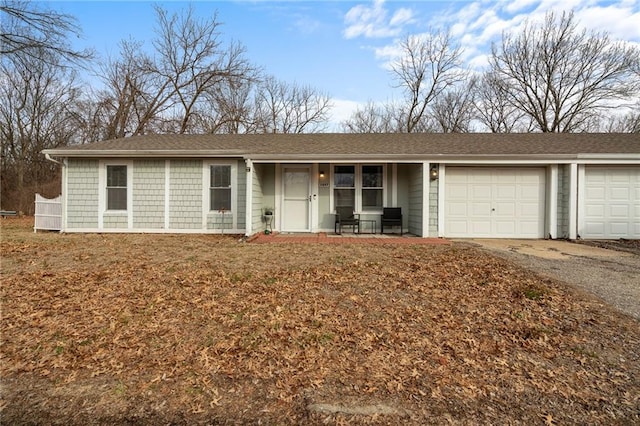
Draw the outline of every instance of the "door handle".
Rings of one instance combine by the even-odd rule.
[[[310,194],[308,198],[309,202],[313,201],[312,200],[312,196]]]

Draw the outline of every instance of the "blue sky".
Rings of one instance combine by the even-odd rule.
[[[449,28],[454,38],[464,48],[466,62],[475,69],[483,68],[492,41],[498,40],[503,31],[517,31],[526,19],[541,19],[548,10],[560,11],[573,9],[579,22],[586,28],[610,33],[612,38],[640,45],[640,0],[599,1],[595,0],[531,0],[417,1],[254,1],[239,0],[235,1],[196,1],[191,3],[200,17],[212,16],[217,10],[223,39],[240,41],[246,48],[248,58],[266,72],[286,81],[308,84],[329,94],[333,99],[333,122],[337,123],[348,116],[359,105],[369,101],[383,102],[401,96],[394,88],[386,66],[395,53],[398,40],[407,35],[427,32],[431,28]],[[170,11],[179,11],[190,4],[182,1],[155,2],[139,1],[46,1],[47,7],[76,16],[83,31],[83,38],[77,41],[79,47],[92,47],[103,58],[117,55],[119,41],[130,37],[148,43],[152,36],[155,16],[152,4],[159,4]]]

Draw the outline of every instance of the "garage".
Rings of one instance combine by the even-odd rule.
[[[451,238],[543,238],[545,227],[545,169],[536,167],[447,167],[445,176],[444,211],[445,236]]]
[[[635,239],[640,238],[640,167],[611,167],[585,166],[585,173],[582,227],[581,238],[590,239],[617,239],[622,238]]]

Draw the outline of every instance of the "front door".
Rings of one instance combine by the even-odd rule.
[[[311,203],[310,188],[310,166],[283,166],[283,197],[281,230],[288,232],[310,232],[310,207]]]

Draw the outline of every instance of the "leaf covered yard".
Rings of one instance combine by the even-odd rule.
[[[1,416],[6,424],[241,424],[440,424],[445,423],[632,424],[640,422],[640,324],[567,285],[548,280],[478,250],[463,245],[279,244],[246,244],[231,236],[181,235],[64,235],[32,232],[30,219],[2,219],[1,362]]]

